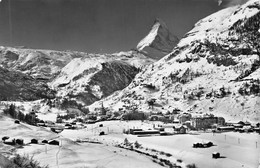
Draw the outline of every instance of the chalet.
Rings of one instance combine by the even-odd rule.
[[[254,131],[252,127],[248,125],[244,125],[242,129],[243,130],[245,131],[243,132],[253,132]]]
[[[240,121],[236,124],[239,124],[243,126],[246,124],[242,121]]]
[[[243,128],[243,125],[238,123],[236,123],[232,125],[235,127],[233,128],[238,129]]]
[[[245,123],[244,121],[244,126],[251,126],[251,123],[247,121]]]
[[[38,144],[38,140],[36,139],[31,139],[31,143],[34,144]]]
[[[187,126],[183,125],[177,125],[179,126],[174,126],[174,131],[179,134],[186,134],[187,130]]]
[[[48,144],[48,141],[46,140],[42,140],[42,143]]]
[[[213,152],[212,154],[212,158],[216,159],[219,158],[220,158],[220,153],[218,152]]]
[[[16,138],[15,143],[19,145],[23,145],[24,144],[24,140],[22,139],[17,139]]]
[[[16,144],[16,140],[14,139],[6,139],[4,142],[4,144],[11,145],[15,145]]]
[[[51,127],[50,129],[52,132],[59,133],[63,131],[64,129],[61,127]]]
[[[71,129],[72,125],[68,123],[64,125],[66,126],[63,128],[67,129]]]
[[[102,130],[99,134],[99,136],[105,135],[105,132],[103,131]]]
[[[16,124],[20,124],[20,121],[19,120],[15,120],[14,123]]]
[[[59,145],[59,141],[57,140],[50,140],[48,143],[48,144],[53,145]]]
[[[260,134],[260,128],[258,127],[257,127],[253,129],[255,132]]]

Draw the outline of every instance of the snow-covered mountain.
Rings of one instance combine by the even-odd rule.
[[[179,41],[177,37],[172,34],[171,33],[166,25],[162,20],[158,19],[156,19],[149,33],[138,43],[137,48],[138,51],[143,51],[147,53],[148,53],[149,56],[153,58],[158,59],[167,54],[171,52],[178,42]]]
[[[136,51],[121,52],[112,54],[91,54],[82,52],[70,51],[64,51],[42,50],[18,48],[6,47],[0,47],[0,75],[4,77],[1,79],[2,87],[0,94],[1,100],[34,100],[42,98],[52,98],[57,97],[61,99],[67,98],[75,100],[84,104],[90,104],[99,99],[107,96],[114,92],[114,91],[122,89],[128,85],[143,66],[154,62],[155,61]],[[46,92],[43,94],[44,88]]]
[[[260,0],[251,0],[240,6],[229,7],[211,15],[197,22],[192,30],[183,37],[172,52],[157,62],[148,66],[138,74],[130,85],[121,92],[117,92],[103,100],[104,106],[116,111],[120,109],[131,106],[138,107],[139,111],[154,112],[165,112],[177,109],[187,112],[195,113],[211,113],[225,117],[231,120],[243,120],[260,121],[260,80],[260,39]],[[91,108],[98,106],[99,101],[89,107]],[[143,45],[138,45],[140,50],[146,43],[142,42]],[[152,99],[154,103],[148,103]]]
[[[83,55],[82,53],[72,52],[65,52],[49,50],[42,50],[28,49],[20,48],[4,47],[0,47],[0,64],[1,66],[10,70],[14,70],[22,72],[31,76],[37,79],[43,79],[48,80],[50,79],[57,73],[67,64],[74,58],[78,57],[82,57]]]
[[[58,91],[57,97],[66,97],[74,99],[88,105],[96,101],[113,93],[114,91],[121,90],[127,86],[132,81],[135,76],[141,69],[145,65],[153,63],[155,61],[135,51],[130,51],[128,52],[121,52],[113,54],[89,54],[84,57],[79,58],[75,58],[63,68],[57,77],[53,79],[50,85],[53,89]]]

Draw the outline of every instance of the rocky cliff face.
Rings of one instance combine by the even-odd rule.
[[[46,82],[41,80],[37,80],[28,75],[15,71],[10,71],[1,67],[0,68],[0,100],[3,101],[12,100],[21,101],[25,100],[28,101],[40,99],[44,98],[47,99],[51,99],[55,98],[56,91],[50,89],[46,83]]]
[[[193,29],[185,35],[171,53],[155,63],[146,68],[136,76],[132,83],[125,89],[121,92],[116,93],[104,100],[104,105],[108,107],[113,107],[113,110],[129,106],[136,106],[142,111],[151,111],[166,112],[176,108],[186,112],[197,113],[211,113],[224,116],[228,119],[237,120],[243,120],[260,121],[260,98],[260,84],[259,80],[260,76],[260,57],[259,48],[260,26],[260,2],[257,0],[251,0],[243,5],[232,7],[222,10],[203,19],[196,23]],[[154,106],[151,110],[148,102],[152,97],[155,101]],[[94,103],[91,107],[95,107]]]
[[[166,54],[170,53],[176,45],[179,40],[178,39],[176,36],[172,35],[165,23],[161,20],[160,19],[156,19],[150,31],[147,36],[146,36],[139,42],[137,46],[137,50],[147,52],[150,57],[157,59],[159,59]]]

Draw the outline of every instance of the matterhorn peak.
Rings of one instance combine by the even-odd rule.
[[[167,54],[171,52],[179,40],[176,36],[172,35],[167,26],[162,20],[157,18],[158,19],[155,19],[154,23],[150,31],[147,36],[146,36],[139,42],[137,46],[137,50],[141,51],[145,50],[145,48],[149,47],[157,50],[165,54]]]

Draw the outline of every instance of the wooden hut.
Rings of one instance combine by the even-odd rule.
[[[31,139],[31,143],[34,144],[38,144],[38,140],[36,139]]]
[[[220,158],[220,153],[218,152],[213,152],[212,154],[212,158],[216,159],[219,158]]]
[[[52,140],[48,142],[48,144],[53,145],[59,145],[59,141],[57,140]]]

